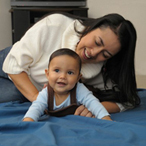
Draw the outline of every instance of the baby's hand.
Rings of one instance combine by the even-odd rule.
[[[31,118],[27,118],[29,117],[25,118],[24,117],[23,121],[28,121],[33,122],[35,121]]]
[[[102,118],[104,120],[108,120],[112,121],[113,120],[109,117],[111,116],[106,116]]]

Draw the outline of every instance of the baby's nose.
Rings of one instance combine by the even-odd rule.
[[[61,79],[65,79],[66,78],[66,74],[64,73],[63,72],[60,76]]]

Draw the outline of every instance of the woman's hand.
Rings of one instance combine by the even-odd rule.
[[[43,89],[47,87],[47,84],[44,84]]]
[[[115,113],[120,112],[120,109],[116,103],[112,102],[104,101],[105,102],[101,102],[101,103],[106,109],[109,113]]]
[[[94,117],[92,118],[96,117],[83,105],[82,105],[78,107],[75,112],[74,115],[77,115],[87,117]]]

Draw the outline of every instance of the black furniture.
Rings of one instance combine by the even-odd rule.
[[[29,28],[42,17],[52,12],[65,12],[76,15],[81,16],[88,17],[88,8],[84,7],[59,7],[61,8],[55,7],[12,7],[10,11],[11,12],[12,20],[12,42],[13,44],[21,38],[28,29]]]

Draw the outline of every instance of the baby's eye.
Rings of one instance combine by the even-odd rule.
[[[59,72],[59,69],[55,69],[55,72]]]
[[[68,73],[69,75],[74,74],[72,71],[68,71]]]

